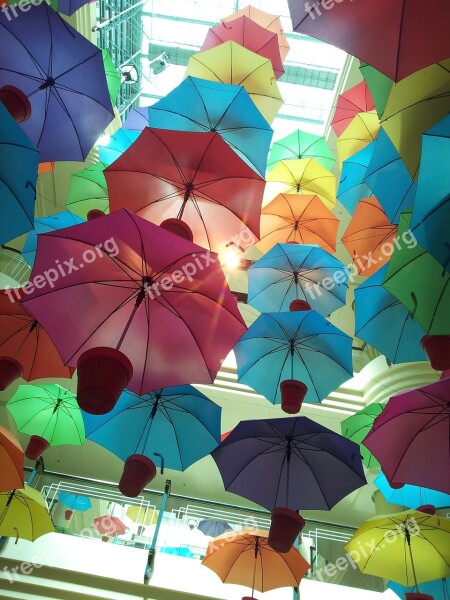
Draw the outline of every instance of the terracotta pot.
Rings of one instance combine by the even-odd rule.
[[[283,411],[289,414],[295,414],[299,412],[308,389],[306,385],[303,382],[295,380],[285,380],[280,383],[281,401],[281,407]]]
[[[68,509],[66,510],[65,511],[65,520],[70,520],[73,514],[73,511],[69,509]]]
[[[32,460],[36,460],[48,449],[50,445],[48,441],[42,437],[33,435],[31,438],[25,451],[25,456]]]
[[[297,300],[293,300],[290,304],[289,309],[292,312],[302,311],[306,311],[311,310],[311,306],[308,302],[304,300],[296,299]]]
[[[429,504],[427,505],[423,505],[419,506],[416,510],[430,515],[435,515],[436,513],[436,507],[433,505]]]
[[[31,105],[27,96],[18,88],[14,86],[7,85],[0,88],[0,102],[2,102],[16,122],[19,123],[26,121],[31,115]]]
[[[88,221],[91,221],[100,217],[105,216],[105,214],[102,210],[98,209],[92,209],[87,213],[86,217]]]
[[[426,335],[421,340],[421,344],[428,358],[433,369],[440,371],[444,371],[450,368],[450,335]]]
[[[282,507],[278,507],[272,510],[271,523],[268,539],[269,546],[279,553],[287,553],[292,547],[297,537],[304,526],[305,522],[301,516],[297,512],[287,508]]]
[[[13,382],[21,376],[23,372],[23,368],[21,364],[15,359],[11,357],[0,357],[0,391],[4,390]]]
[[[163,221],[160,225],[161,227],[187,240],[191,242],[193,241],[193,235],[191,230],[189,226],[185,222],[180,219],[173,218]]]
[[[434,597],[430,595],[426,594],[411,592],[407,593],[405,593],[405,600],[434,600]]]
[[[131,497],[135,497],[139,496],[145,487],[153,480],[156,475],[156,466],[147,456],[135,454],[126,459],[123,472],[119,484],[119,489],[124,496]]]

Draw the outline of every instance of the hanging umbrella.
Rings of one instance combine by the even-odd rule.
[[[39,159],[39,152],[32,142],[26,136],[0,101],[0,150],[2,158],[0,162],[0,195],[1,199],[0,206],[0,245],[11,240],[33,228],[37,175]]]
[[[270,172],[266,178],[266,185],[263,202],[264,206],[276,197],[279,193],[290,194],[315,194],[322,200],[327,208],[332,209],[336,203],[336,180],[335,176],[321,165],[315,159],[310,158],[306,159],[301,159],[281,160]]]
[[[49,3],[55,11],[70,16],[86,4],[92,0],[51,0]]]
[[[269,510],[281,506],[296,510],[307,509],[329,510],[348,494],[366,484],[358,445],[334,432],[305,417],[287,417],[289,418],[241,421],[230,434],[211,454],[217,465],[222,477],[225,489],[251,500]]]
[[[350,2],[337,2],[323,11],[321,5],[305,6],[295,0],[288,0],[293,30],[319,39],[341,49],[363,61],[368,63],[392,79],[398,81],[426,66],[450,56],[450,43],[448,39],[446,25],[450,20],[450,7],[446,0],[430,0],[426,6],[426,10],[419,10],[416,3],[403,0],[367,0],[361,5],[355,6]],[[417,31],[420,31],[420,48],[418,49]]]
[[[400,213],[412,207],[415,201],[417,183],[412,179],[401,158],[385,131],[381,129],[377,138],[373,144],[373,152],[364,177],[364,181],[370,188],[376,197],[391,223],[399,223]]]
[[[374,102],[377,113],[380,118],[384,112],[387,100],[393,84],[393,81],[385,75],[367,63],[361,62],[360,63],[359,69],[369,89]]]
[[[164,97],[148,109],[148,125],[152,128],[199,132],[217,132],[228,145],[249,165],[264,177],[266,169],[267,157],[272,139],[273,131],[254,104],[244,87],[200,79],[196,77],[187,77],[184,81]]]
[[[291,303],[295,300],[304,300],[310,304],[313,309],[323,316],[327,316],[345,304],[346,293],[348,288],[348,272],[343,263],[318,246],[302,244],[278,244],[252,264],[248,270],[248,303],[261,312],[275,312],[288,311]],[[333,285],[328,285],[330,280]]]
[[[229,524],[223,521],[211,519],[205,519],[200,521],[197,528],[206,536],[215,538],[223,534],[228,531],[232,531],[233,529]]]
[[[242,86],[246,89],[251,98],[265,119],[270,123],[274,120],[283,102],[276,80],[271,61],[247,49],[232,41],[228,41],[216,47],[191,55],[189,59],[185,75],[228,84]]]
[[[357,114],[372,111],[376,108],[371,93],[367,84],[363,81],[344,92],[339,95],[333,117],[330,126],[338,137],[341,135]]]
[[[355,288],[355,335],[375,348],[384,355],[391,363],[396,364],[428,360],[420,344],[425,332],[419,323],[412,316],[411,312],[382,286],[382,284],[389,266],[385,265],[364,282]]]
[[[431,489],[407,484],[398,489],[392,488],[383,473],[379,473],[374,480],[374,484],[380,490],[387,502],[410,508],[417,509],[422,506],[427,505],[431,505],[437,508],[450,506],[450,495]]]
[[[361,443],[371,428],[376,417],[383,411],[384,407],[381,403],[374,402],[366,406],[362,409],[358,411],[353,415],[341,421],[341,432],[344,437],[355,442],[359,445],[363,464],[368,468],[379,468],[379,463],[375,458]]]
[[[270,60],[276,77],[281,77],[284,73],[277,34],[263,27],[246,15],[243,15],[228,22],[222,21],[219,25],[209,28],[204,41],[200,49],[201,52],[217,46],[228,41],[233,41],[251,51]]]
[[[82,495],[74,493],[68,492],[64,492],[60,491],[58,494],[59,501],[70,509],[85,512],[93,507],[89,497]]]
[[[54,531],[54,527],[49,514],[44,497],[35,489],[25,486],[25,488],[2,492],[0,494],[0,536],[33,541],[46,534]]]
[[[338,199],[352,216],[355,211],[359,201],[372,195],[372,192],[365,181],[365,176],[368,164],[369,164],[374,150],[374,142],[373,141],[361,150],[343,161],[337,194]]]
[[[278,243],[316,244],[331,253],[335,252],[337,232],[339,225],[339,220],[324,204],[317,195],[289,194],[280,194],[261,210],[260,241],[255,245],[260,251],[265,253]]]
[[[105,167],[108,166],[120,157],[132,144],[139,137],[140,131],[131,131],[123,127],[118,129],[115,133],[108,137],[108,140],[98,146],[99,152],[99,157],[100,161]],[[106,190],[106,185],[104,181],[101,182],[104,184]]]
[[[9,430],[0,425],[0,462],[1,466],[0,487],[0,492],[24,487],[24,477],[23,473],[24,465],[24,453],[17,438]]]
[[[405,586],[414,585],[418,592],[418,583],[450,576],[450,520],[416,511],[410,510],[371,519],[364,522],[344,548],[357,564],[361,572],[393,580]],[[365,548],[366,552],[361,552],[359,548]]]
[[[97,532],[103,536],[108,536],[113,537],[117,535],[121,535],[125,533],[128,528],[122,522],[118,517],[110,515],[105,515],[97,517],[93,520],[92,526]]]
[[[115,105],[117,102],[119,91],[121,84],[121,75],[115,65],[110,54],[107,50],[103,49],[101,51],[102,53],[103,65],[106,76],[106,78],[109,94],[112,105]],[[86,0],[77,0],[80,1],[86,2]]]
[[[173,219],[187,225],[192,233],[194,243],[216,251],[233,238],[246,225],[258,239],[261,203],[265,180],[242,161],[217,133],[206,133],[174,131],[146,128],[132,146],[116,161],[105,170],[109,193],[111,211],[125,206],[142,217],[159,225]]]
[[[359,113],[355,116],[336,141],[336,148],[338,156],[339,170],[341,170],[344,161],[362,149],[376,139],[380,128],[380,124],[378,116],[374,110],[369,112]]]
[[[424,583],[420,585],[421,593],[429,596],[434,599],[449,600],[450,596],[450,578],[446,578]],[[414,587],[407,588],[397,583],[390,581],[385,585],[403,600],[405,598],[405,594],[414,592]]]
[[[123,129],[131,131],[138,131],[140,132],[144,129],[149,126],[148,117],[148,109],[151,108],[147,106],[145,107],[137,107],[131,108],[125,121],[123,124]]]
[[[450,379],[443,379],[423,387],[397,394],[390,399],[384,411],[375,421],[372,428],[363,443],[379,461],[389,482],[406,483],[430,488],[450,495],[450,464],[449,445],[450,407],[448,401],[450,390]]]
[[[72,174],[68,198],[66,202],[67,208],[73,213],[86,220],[89,210],[100,210],[106,213],[109,213],[109,203],[108,192],[104,172],[106,164],[99,162],[92,166],[81,170]]]
[[[397,230],[397,226],[390,222],[377,199],[373,196],[364,199],[359,202],[355,212],[341,239],[343,244],[351,256],[359,274],[367,277],[372,275],[388,262],[393,251]]]
[[[44,1],[38,5],[32,6],[18,18],[8,20],[7,15],[0,14],[0,87],[4,85],[14,86],[27,96],[31,105],[31,117],[20,126],[41,152],[40,161],[83,161],[101,134],[114,117],[108,90],[101,51],[73,28]]]
[[[281,160],[313,158],[327,170],[331,170],[335,162],[334,157],[324,137],[320,136],[301,130],[297,130],[273,143],[267,163],[267,169],[270,170]]]
[[[130,518],[134,522],[140,525],[145,527],[156,524],[158,519],[158,513],[155,509],[147,507],[140,505],[134,505],[128,507],[126,511],[126,516]]]

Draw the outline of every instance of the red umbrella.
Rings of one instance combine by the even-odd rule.
[[[330,3],[325,1],[304,3],[297,0],[288,0],[292,23],[295,31],[317,38],[344,50],[348,53],[369,64],[395,81],[399,81],[416,71],[450,57],[450,37],[448,33],[448,24],[450,20],[450,3],[446,0],[428,0],[425,4],[419,0],[367,0],[360,2],[343,1]]]
[[[119,518],[109,515],[103,515],[95,518],[91,526],[100,534],[113,537],[114,536],[123,534],[127,531],[127,527],[122,522]]]
[[[362,442],[379,461],[389,482],[396,484],[406,483],[450,493],[450,462],[449,439],[450,417],[450,377],[414,390],[403,392],[392,397],[381,414],[375,419],[372,429]]]
[[[159,129],[145,128],[134,144],[118,159],[104,171],[108,185],[111,211],[125,207],[157,225],[176,218],[189,226],[195,243],[215,251],[228,242],[246,226],[258,239],[261,204],[265,181],[239,157],[217,133],[173,131]]]
[[[339,95],[334,115],[331,123],[331,127],[338,137],[339,137],[351,122],[356,115],[361,112],[369,112],[376,108],[367,84],[363,81],[345,92]]]
[[[276,33],[263,27],[251,19],[244,15],[231,21],[222,23],[209,29],[200,51],[206,50],[227,41],[234,41],[249,50],[271,60],[274,72],[277,78],[281,77],[284,72],[278,42],[278,37]]]

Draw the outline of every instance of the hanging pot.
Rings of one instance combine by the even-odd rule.
[[[50,446],[49,442],[45,439],[39,436],[34,435],[31,437],[25,452],[25,456],[32,460],[37,460]]]
[[[21,364],[15,359],[11,357],[6,357],[2,356],[4,357],[0,357],[0,391],[4,391],[9,385],[21,376],[23,372],[23,368]]]
[[[281,407],[283,411],[289,414],[295,414],[300,411],[304,398],[308,390],[308,388],[303,382],[291,379],[289,380],[285,380],[280,383],[281,401]]]
[[[272,510],[271,517],[271,524],[269,532],[268,541],[269,546],[279,553],[287,553],[292,547],[298,535],[305,525],[305,521],[297,512],[287,508],[282,507],[278,507]]]
[[[308,302],[304,300],[296,299],[291,302],[289,306],[289,311],[293,312],[302,311],[306,311],[311,310],[311,306]]]
[[[405,593],[405,600],[434,600],[434,597],[430,595],[426,594],[411,592],[407,593]]]
[[[131,497],[135,497],[139,496],[145,487],[153,480],[156,475],[156,466],[149,458],[143,455],[136,454],[131,456],[126,459],[123,472],[119,484],[119,489],[124,496]]]
[[[173,218],[163,221],[160,225],[161,227],[191,242],[193,241],[193,235],[191,230],[189,226],[183,221],[180,219]]]
[[[105,216],[105,214],[102,210],[98,209],[92,209],[90,210],[89,210],[86,216],[87,220],[90,221],[91,221],[100,217]]]
[[[419,506],[416,510],[433,516],[436,514],[436,508],[434,505],[428,504],[427,505],[423,505]]]
[[[65,511],[65,520],[70,520],[71,516],[72,518],[73,512],[73,511],[69,509],[68,509],[66,510]]]
[[[31,105],[27,96],[18,88],[14,86],[7,85],[0,88],[0,100],[4,105],[16,122],[19,123],[26,121],[31,115]]]
[[[450,335],[426,335],[421,340],[421,344],[428,358],[433,369],[440,371],[444,371],[450,368]]]

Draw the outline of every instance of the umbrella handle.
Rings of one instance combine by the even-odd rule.
[[[160,458],[161,462],[161,475],[164,474],[164,458],[160,453],[154,452],[154,456],[158,456]]]
[[[413,309],[410,313],[412,319],[414,319],[417,308],[417,297],[415,293],[413,292],[411,292],[411,297],[414,305]]]

